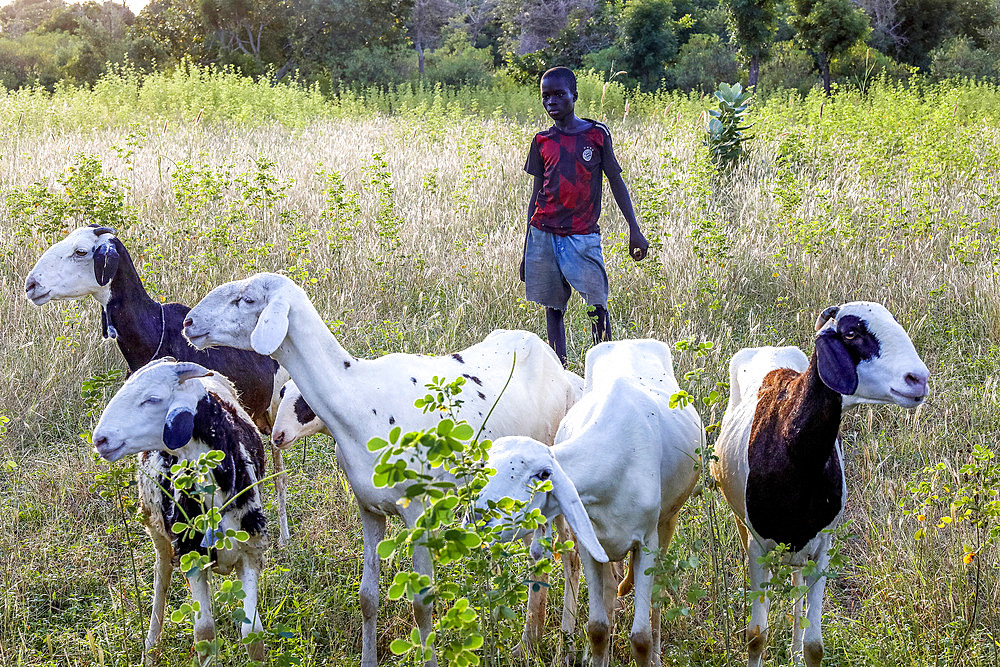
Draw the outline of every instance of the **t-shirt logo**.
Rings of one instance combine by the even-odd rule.
[[[586,146],[582,153],[582,157],[584,161],[588,162],[592,159],[593,155],[593,148],[590,146]]]

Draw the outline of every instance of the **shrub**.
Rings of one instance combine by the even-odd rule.
[[[858,42],[846,52],[832,59],[831,64],[831,76],[843,83],[854,85],[866,91],[871,81],[883,77],[896,80],[906,80],[916,73],[916,68],[898,62],[889,56]]]
[[[15,40],[9,39],[0,39],[0,81],[7,89],[15,89],[34,84],[39,85],[50,90],[63,78],[65,65],[78,54],[82,47],[82,39],[66,33],[28,33]]]
[[[718,86],[719,82],[739,80],[741,74],[734,50],[729,45],[723,44],[718,36],[713,34],[695,34],[682,46],[677,61],[667,69],[667,79],[672,81],[674,86],[686,92],[697,91],[703,93],[710,93]]]
[[[977,48],[972,40],[966,36],[957,36],[947,40],[938,47],[930,52],[930,74],[933,79],[938,80],[961,77],[976,79],[983,79],[1000,77],[1000,58],[983,49]]]
[[[425,76],[428,80],[452,86],[469,85],[486,85],[492,82],[493,78],[492,66],[493,58],[489,48],[477,48],[470,44],[465,32],[455,31],[446,37],[443,44],[440,48],[427,52],[425,56]]]
[[[387,86],[401,82],[409,75],[410,65],[408,61],[409,52],[403,49],[376,45],[359,48],[351,52],[340,67],[331,67],[334,73],[339,75],[341,82],[349,86],[372,85]]]
[[[811,75],[815,68],[815,63],[812,57],[790,40],[774,44],[771,60],[761,66],[758,89],[762,91],[774,91],[784,89],[794,89],[804,95],[814,86],[815,80]]]

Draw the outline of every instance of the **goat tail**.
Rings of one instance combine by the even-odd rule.
[[[617,593],[618,597],[622,597],[628,594],[634,587],[634,578],[635,558],[634,553],[630,553],[630,560],[623,579],[619,585]]]

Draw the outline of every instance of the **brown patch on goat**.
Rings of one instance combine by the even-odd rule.
[[[789,545],[793,552],[800,550],[823,529],[830,525],[843,508],[843,483],[841,463],[835,447],[842,411],[842,396],[825,386],[818,376],[815,353],[806,371],[802,373],[789,369],[777,369],[767,374],[762,382],[748,446],[748,474],[746,490],[746,509],[751,526],[761,537]]]

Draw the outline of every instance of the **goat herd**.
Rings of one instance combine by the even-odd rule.
[[[215,572],[236,572],[245,590],[243,636],[261,629],[255,598],[267,540],[260,482],[265,476],[265,452],[258,430],[271,434],[281,545],[289,540],[281,450],[305,434],[324,430],[335,438],[337,459],[356,497],[362,521],[364,549],[360,602],[363,624],[361,665],[375,667],[380,542],[389,516],[399,516],[411,528],[424,508],[399,502],[405,488],[376,488],[371,481],[375,457],[366,445],[398,424],[407,430],[431,428],[438,418],[413,406],[433,376],[468,379],[461,416],[477,429],[495,404],[482,436],[494,440],[488,465],[496,470],[479,501],[507,496],[528,501],[534,481],[551,480],[552,490],[530,500],[551,522],[561,515],[575,535],[580,559],[567,558],[563,630],[572,633],[580,562],[590,584],[588,633],[593,665],[608,666],[610,625],[616,598],[635,583],[635,614],[631,634],[632,657],[638,665],[660,665],[659,613],[651,604],[651,567],[656,549],[669,545],[681,508],[698,480],[695,462],[705,441],[701,420],[692,406],[669,407],[670,397],[678,391],[669,346],[653,339],[602,343],[587,352],[584,379],[563,369],[554,353],[534,333],[497,330],[472,347],[446,356],[391,354],[372,360],[354,358],[337,342],[303,290],[286,277],[266,273],[216,287],[192,309],[179,304],[161,305],[147,295],[127,250],[110,227],[91,226],[75,230],[44,253],[26,279],[26,297],[35,304],[93,295],[101,304],[104,337],[115,338],[132,374],[106,407],[92,436],[95,449],[108,461],[139,454],[138,483],[142,515],[156,551],[152,612],[145,646],[147,653],[160,634],[171,573],[182,553],[207,551],[209,536],[173,533],[173,524],[200,512],[200,501],[174,487],[170,467],[215,449],[226,455],[214,472],[214,498],[200,500],[223,511],[220,530],[246,531],[250,539],[213,554]],[[806,598],[795,603],[792,652],[810,666],[822,661],[821,609],[832,528],[842,515],[846,490],[838,432],[843,411],[864,402],[914,408],[927,397],[929,373],[905,331],[881,304],[854,302],[828,308],[818,317],[814,350],[809,358],[796,347],[742,348],[730,361],[730,397],[715,450],[712,472],[733,512],[749,558],[751,589],[760,591],[771,575],[757,559],[783,543],[792,567],[815,561]],[[199,570],[188,577],[193,598],[201,604],[193,628],[196,641],[215,637],[207,575]],[[749,666],[760,665],[767,638],[768,598],[754,595],[748,632]],[[532,593],[523,642],[540,639],[539,593]],[[418,597],[412,606],[420,633],[425,639],[432,627],[431,606]],[[631,554],[633,566],[618,592],[610,564]],[[424,574],[433,572],[428,552],[416,549],[413,567]],[[249,645],[252,659],[264,659],[263,644]]]

